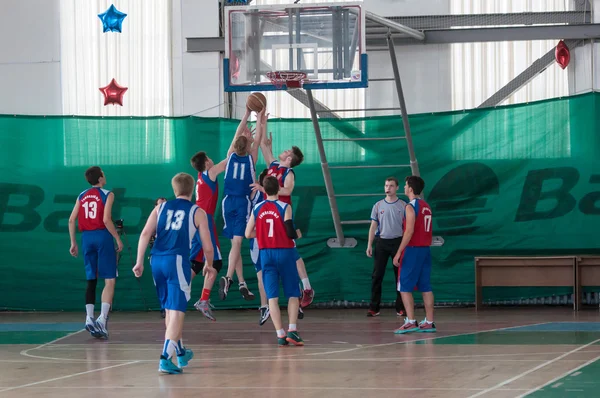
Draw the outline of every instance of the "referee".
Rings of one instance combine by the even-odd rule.
[[[398,178],[390,177],[385,180],[385,198],[379,201],[373,206],[366,253],[368,257],[373,257],[372,246],[375,239],[374,264],[372,276],[372,292],[370,305],[367,316],[372,317],[380,315],[380,307],[382,291],[382,284],[389,259],[393,259],[398,250],[402,240],[404,214],[406,203],[397,197],[396,193],[399,187]],[[400,293],[396,291],[397,295],[395,306],[396,311],[399,316],[404,316],[405,312]],[[397,286],[399,268],[393,266],[395,278],[395,286]],[[374,237],[378,231],[378,238]]]

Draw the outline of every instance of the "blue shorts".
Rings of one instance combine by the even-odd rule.
[[[250,256],[255,268],[255,270],[257,273],[263,270],[262,269],[259,253],[259,249],[255,239],[251,239],[250,242]],[[294,261],[297,262],[301,257],[297,249],[298,248],[294,248]]]
[[[244,237],[247,223],[251,210],[251,199],[247,196],[234,196],[226,195],[222,202],[222,210],[224,222],[223,235],[229,239],[233,239],[234,236],[239,236]]]
[[[299,253],[296,246],[295,248],[294,246],[294,260],[295,262],[302,258]]]
[[[257,242],[258,241],[254,238],[249,240],[250,246],[250,256],[255,268],[256,273],[262,271],[262,268],[260,260],[259,250]]]
[[[280,279],[283,287],[284,294],[287,298],[300,297],[301,295],[299,285],[300,281],[296,265],[295,256],[295,248],[287,249],[260,249],[260,261],[263,273],[263,282],[266,294],[268,299],[279,297],[279,283]]]
[[[105,229],[100,230],[86,231],[82,232],[82,250],[84,257],[85,271],[87,280],[102,279],[113,279],[117,277],[117,260],[115,246],[112,235]]]
[[[402,255],[401,266],[397,288],[398,292],[412,292],[417,287],[420,292],[432,292],[430,280],[432,265],[430,247],[406,247]]]
[[[185,259],[180,255],[152,255],[151,262],[152,274],[158,297],[162,309],[173,310],[182,312],[186,312],[188,302],[191,296],[191,266],[189,260]]]
[[[214,260],[222,260],[219,243],[216,231],[216,226],[214,220],[214,216],[207,214],[208,224],[209,230],[214,252]],[[205,259],[199,232],[197,231],[194,236],[192,242],[192,247],[190,253],[190,260],[199,262],[204,264]]]

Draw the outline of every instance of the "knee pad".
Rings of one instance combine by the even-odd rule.
[[[87,282],[86,295],[86,304],[95,304],[96,289],[97,283],[97,279],[92,279],[94,280],[88,280]]]

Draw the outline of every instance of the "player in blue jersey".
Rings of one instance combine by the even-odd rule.
[[[191,164],[198,173],[198,179],[196,187],[196,204],[207,212],[215,256],[213,265],[215,272],[206,275],[200,299],[194,304],[195,308],[212,321],[216,320],[212,312],[209,298],[215,280],[222,267],[222,261],[219,244],[214,221],[214,216],[216,209],[219,189],[217,179],[218,175],[225,171],[231,155],[234,153],[234,147],[237,137],[242,136],[252,137],[252,133],[247,127],[247,121],[248,113],[240,123],[237,131],[232,140],[225,159],[216,164],[204,151],[197,152],[191,159]],[[197,234],[192,243],[191,259],[192,265],[192,280],[198,274],[202,273],[202,269],[204,265],[202,245]],[[245,297],[252,297],[253,295],[246,286],[241,265],[234,269],[238,276],[240,293]]]
[[[174,374],[182,373],[183,369],[193,357],[193,352],[183,346],[182,331],[185,314],[191,291],[191,275],[190,250],[193,237],[198,231],[204,248],[205,264],[203,273],[213,272],[212,266],[214,253],[206,213],[191,201],[195,184],[194,177],[185,173],[178,173],[172,180],[172,185],[176,198],[159,205],[153,210],[140,236],[137,255],[137,262],[133,269],[135,277],[141,277],[144,269],[145,252],[151,237],[155,234],[155,239],[151,254],[151,263],[152,273],[158,296],[162,306],[166,311],[165,326],[166,324],[165,341],[159,363],[159,372]],[[177,366],[172,360],[175,353],[177,357]]]
[[[86,319],[85,328],[94,338],[108,338],[109,333],[107,327],[109,310],[112,304],[117,274],[117,262],[114,241],[117,245],[117,253],[122,250],[123,244],[112,221],[111,213],[114,200],[114,193],[104,189],[106,182],[105,174],[99,166],[94,166],[87,169],[85,173],[85,178],[92,187],[82,192],[78,197],[68,222],[69,233],[71,242],[70,253],[73,257],[78,257],[79,251],[76,239],[76,221],[82,234],[82,245],[87,283],[86,296]],[[94,312],[97,282],[98,278],[104,279],[105,283],[101,300],[101,315],[94,321]]]
[[[219,284],[219,293],[221,300],[225,299],[231,286],[233,274],[237,270],[239,281],[239,289],[246,300],[253,300],[255,296],[249,291],[243,278],[241,248],[249,215],[251,210],[251,201],[250,197],[252,190],[251,186],[255,181],[255,163],[260,145],[266,129],[268,115],[265,109],[257,114],[256,135],[254,140],[245,127],[251,111],[248,109],[238,128],[234,143],[234,152],[229,156],[225,172],[224,185],[224,198],[222,202],[222,209],[224,222],[223,235],[232,241],[228,261],[228,268],[226,276],[221,277]]]

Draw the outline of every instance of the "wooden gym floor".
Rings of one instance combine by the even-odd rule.
[[[287,398],[416,397],[587,397],[596,396],[600,388],[600,315],[597,309],[588,309],[575,313],[567,308],[516,308],[488,309],[478,312],[473,309],[439,309],[435,315],[439,333],[397,336],[391,332],[401,324],[392,310],[384,310],[379,318],[365,318],[365,310],[317,310],[308,308],[304,320],[299,321],[299,331],[306,342],[306,347],[278,347],[271,321],[259,328],[257,311],[214,311],[218,322],[210,322],[194,311],[188,312],[184,333],[184,343],[195,351],[195,357],[182,375],[161,375],[157,371],[164,330],[163,321],[157,313],[113,313],[109,322],[110,340],[94,340],[82,328],[83,313],[0,313],[0,397],[267,397]]]

